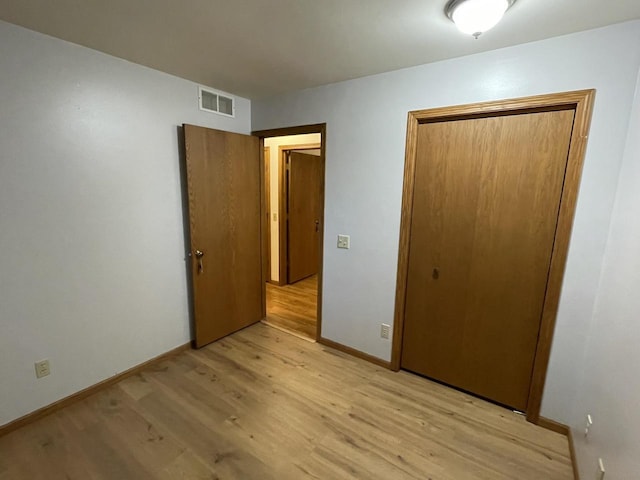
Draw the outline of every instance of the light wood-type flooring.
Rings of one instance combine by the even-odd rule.
[[[316,328],[318,285],[317,274],[290,285],[277,286],[267,282],[267,317],[265,323],[312,340],[316,340]]]
[[[314,479],[525,480],[569,480],[572,476],[566,437],[527,423],[524,418],[502,408],[405,372],[395,373],[316,343],[311,343],[259,323],[200,350],[181,353],[88,398],[0,438],[0,480],[115,479],[299,480]]]

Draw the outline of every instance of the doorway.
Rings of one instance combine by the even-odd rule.
[[[316,133],[317,137],[313,144],[294,143],[292,147],[280,149],[294,168],[295,177],[289,181],[294,186],[301,182],[302,189],[317,192],[313,202],[307,202],[308,197],[298,195],[290,205],[307,214],[300,218],[311,217],[311,228],[303,227],[291,238],[302,238],[302,243],[311,245],[314,262],[301,264],[308,270],[298,271],[298,282],[278,286],[284,289],[278,303],[287,308],[292,317],[302,309],[313,323],[302,335],[287,327],[277,327],[313,341],[320,336],[321,326],[322,259],[323,232],[325,125],[321,124],[244,135],[186,124],[181,129],[183,144],[184,199],[188,212],[187,251],[192,306],[194,347],[199,348],[266,318],[267,282],[279,283],[277,261],[268,274],[270,252],[266,232],[277,233],[278,207],[272,209],[266,193],[280,195],[278,180],[281,175],[277,163],[272,170],[264,158],[273,159],[264,147],[265,138]],[[314,168],[308,169],[306,164],[296,169],[296,160],[315,159]],[[275,186],[265,180],[275,171]],[[271,249],[277,260],[277,238]],[[308,252],[301,248],[303,262],[309,258]],[[319,180],[309,185],[309,174]],[[268,228],[276,220],[276,228]]]
[[[394,370],[402,368],[527,413],[527,419],[537,424],[539,412],[587,137],[594,92],[590,90],[447,108],[411,112],[409,117],[392,362]]]
[[[324,193],[324,125],[314,126],[253,133],[263,140],[265,171],[269,176],[265,179],[266,229],[265,233],[266,255],[270,265],[266,274],[266,315],[264,323],[313,342],[319,337],[321,320],[320,313],[323,231]]]

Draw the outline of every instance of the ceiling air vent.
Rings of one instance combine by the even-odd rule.
[[[199,87],[199,108],[204,111],[216,113],[227,116],[234,117],[235,110],[234,109],[234,99],[229,95],[202,87]]]

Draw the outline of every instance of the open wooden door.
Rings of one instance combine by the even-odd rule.
[[[288,170],[289,174],[287,199],[288,207],[288,282],[293,283],[310,276],[318,273],[319,246],[322,188],[322,162],[320,156],[294,152],[290,152]]]
[[[195,342],[198,348],[263,319],[263,294],[261,256],[261,168],[258,138],[184,124],[189,210],[189,215],[195,324]]]

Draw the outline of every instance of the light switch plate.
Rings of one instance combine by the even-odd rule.
[[[385,339],[389,339],[390,337],[390,325],[386,324],[381,324],[381,332],[380,334],[381,338]]]
[[[339,234],[338,236],[337,247],[343,249],[349,249],[350,247],[350,237],[349,235],[345,235]]]

